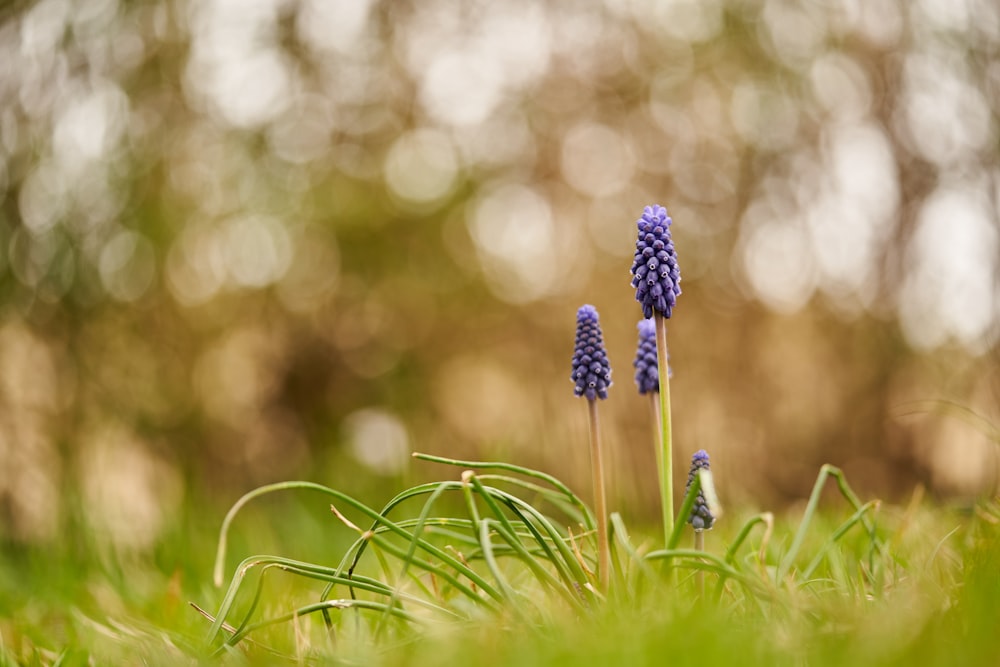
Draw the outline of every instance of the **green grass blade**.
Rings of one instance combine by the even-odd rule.
[[[501,482],[531,491],[542,497],[545,501],[564,513],[572,522],[582,525],[587,525],[587,519],[584,514],[576,504],[568,500],[564,493],[543,486],[523,479],[504,475],[486,473],[476,475],[480,480],[486,483]]]
[[[674,523],[672,531],[666,542],[668,550],[675,549],[679,543],[684,529],[687,525],[687,520],[690,515],[698,493],[702,487],[702,480],[700,475],[696,475],[686,493],[678,514],[677,519]]]
[[[460,616],[453,611],[423,598],[403,593],[379,580],[357,575],[350,577],[345,576],[336,569],[277,556],[263,555],[245,559],[241,564],[224,601],[210,631],[209,644],[214,642],[231,609],[240,585],[251,569],[263,566],[257,589],[262,585],[263,573],[270,569],[276,568],[293,574],[331,583],[343,585],[388,597],[391,602],[394,597],[456,618]],[[256,604],[251,603],[251,614]]]
[[[876,500],[867,503],[860,508],[846,521],[834,531],[823,546],[802,573],[801,578],[808,579],[820,564],[826,555],[835,545],[838,540],[855,525],[861,521],[865,514],[879,506],[880,502]]]
[[[774,595],[758,580],[750,577],[729,565],[721,558],[709,552],[691,549],[673,549],[669,550],[656,550],[645,555],[645,560],[665,560],[673,562],[675,566],[702,570],[715,573],[722,577],[731,578],[743,585],[751,594],[764,599],[772,599]]]
[[[619,513],[615,512],[610,514],[610,520],[613,543],[618,543],[628,556],[628,562],[636,564],[645,576],[651,580],[654,576],[654,572],[640,555],[631,542],[625,525]],[[630,594],[635,595],[636,591],[629,571],[622,567],[622,576],[629,588]]]
[[[838,468],[829,464],[824,464],[821,469],[816,481],[801,522],[789,550],[780,561],[776,573],[776,582],[780,585],[784,580],[793,564],[804,541],[807,532],[817,508],[823,488],[828,478],[833,476],[842,495],[855,510],[859,511],[863,505],[850,487],[843,472]],[[873,540],[876,547],[882,554],[883,550],[883,542],[876,534],[874,524],[869,521],[866,513],[862,513],[860,519],[865,527],[873,536]]]
[[[737,552],[748,537],[753,528],[760,523],[766,525],[761,554],[761,562],[763,562],[763,550],[773,529],[774,521],[774,515],[770,512],[763,512],[751,518],[745,523],[728,549],[725,556],[725,562],[729,564],[734,564]]]
[[[461,460],[415,452],[412,456],[421,460],[474,469],[485,469],[504,470],[517,473],[527,477],[542,480],[546,482],[563,493],[570,502],[579,509],[584,518],[584,524],[587,530],[594,530],[596,525],[592,514],[586,504],[562,482],[553,476],[536,470],[504,462],[485,462]]]
[[[421,625],[421,619],[401,609],[382,603],[364,600],[342,599],[336,600],[328,600],[307,605],[290,612],[250,625],[243,629],[242,634],[234,634],[227,642],[227,646],[233,646],[244,637],[254,631],[265,627],[290,621],[296,618],[324,610],[337,609],[354,609],[371,610],[392,615],[413,624]],[[224,645],[215,650],[215,656],[224,651]]]

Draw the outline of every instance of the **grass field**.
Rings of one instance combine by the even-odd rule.
[[[252,631],[233,648],[218,648],[249,610],[259,567],[251,568],[218,635],[209,643],[210,621],[189,603],[215,616],[227,591],[212,584],[213,555],[223,514],[190,505],[150,554],[113,553],[97,535],[81,530],[54,547],[6,547],[0,557],[0,665],[197,664],[215,652],[222,664],[454,665],[686,664],[715,665],[1000,665],[1000,507],[993,501],[960,508],[935,505],[917,498],[903,507],[864,503],[858,511],[837,491],[834,478],[807,509],[777,518],[744,516],[732,507],[705,538],[705,559],[689,548],[693,533],[685,526],[673,559],[658,558],[663,538],[654,531],[625,529],[625,519],[614,524],[614,574],[606,596],[595,593],[594,550],[583,524],[589,519],[548,491],[518,487],[553,525],[572,532],[564,543],[590,580],[581,587],[571,573],[563,586],[560,572],[577,566],[561,559],[554,538],[539,539],[510,511],[492,506],[488,490],[510,483],[484,474],[441,489],[433,505],[422,500],[394,511],[393,520],[410,531],[410,540],[375,530],[357,542],[349,523],[364,526],[363,515],[336,499],[343,521],[330,512],[330,498],[309,490],[284,490],[249,502],[233,520],[224,573],[228,581],[242,557],[265,552],[288,560],[265,576],[251,624],[317,603],[325,583],[293,573],[309,564],[335,570],[353,543],[367,543],[354,575],[384,582],[396,601],[377,607],[387,596],[354,591],[373,608],[329,609],[329,630],[320,613],[308,613]],[[421,557],[413,542],[440,549],[440,557]],[[329,597],[349,601],[347,587],[339,584]],[[447,558],[455,559],[455,585],[448,584]],[[512,549],[508,527],[523,550]],[[472,593],[458,592],[464,581]]]

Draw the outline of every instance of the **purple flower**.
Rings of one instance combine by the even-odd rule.
[[[636,355],[633,365],[636,370],[635,379],[640,395],[659,391],[659,379],[657,363],[656,330],[654,321],[650,319],[642,319],[638,324],[639,337]]]
[[[639,394],[646,394],[660,390],[660,371],[656,364],[656,323],[652,320],[639,320],[639,324],[635,326],[639,329],[639,344],[635,351],[635,360],[631,363],[635,370],[635,383],[639,388]],[[667,366],[667,377],[674,377],[673,369]],[[667,351],[667,361],[670,361],[670,352]]]
[[[633,277],[631,285],[636,288],[636,300],[642,305],[644,318],[652,318],[654,311],[669,319],[676,304],[676,297],[681,294],[679,270],[676,253],[671,237],[670,228],[672,221],[664,207],[657,205],[645,207],[642,217],[637,221],[638,235],[634,260],[631,270]]]
[[[713,527],[715,519],[709,508],[703,492],[699,490],[690,514],[688,521],[696,531],[707,530]],[[702,469],[710,470],[709,455],[705,450],[699,450],[692,457],[692,462],[687,482],[686,491],[690,489],[695,476]]]
[[[592,305],[584,305],[577,311],[577,324],[575,346],[572,362],[572,380],[575,384],[574,392],[576,396],[586,396],[587,400],[607,399],[607,390],[611,385],[611,370],[605,349],[597,311]]]

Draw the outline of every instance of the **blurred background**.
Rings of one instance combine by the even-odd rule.
[[[78,521],[123,550],[149,549],[179,513],[196,511],[214,522],[238,495],[261,483],[296,478],[318,481],[382,502],[408,482],[458,473],[410,461],[411,451],[506,460],[550,471],[588,493],[587,413],[569,378],[576,308],[590,302],[600,311],[615,380],[602,412],[616,509],[653,522],[658,510],[648,409],[631,380],[639,307],[629,284],[636,220],[646,204],[663,203],[671,214],[684,291],[669,327],[678,483],[693,450],[709,449],[724,504],[775,509],[806,496],[822,463],[841,465],[861,494],[902,501],[920,486],[942,500],[995,492],[1000,478],[1000,261],[998,115],[1000,108],[1000,4],[986,0],[571,0],[489,2],[334,0],[46,0],[0,4],[0,539],[9,543],[52,543]]]

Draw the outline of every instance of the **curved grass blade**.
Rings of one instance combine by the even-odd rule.
[[[390,555],[402,561],[407,561],[411,567],[418,567],[447,582],[458,591],[477,604],[487,607],[494,611],[499,611],[499,607],[494,603],[503,601],[503,595],[499,592],[484,578],[467,565],[449,554],[447,568],[440,567],[428,561],[413,557],[407,559],[407,552],[383,538],[381,534],[372,533],[369,539]],[[477,594],[474,590],[459,580],[459,575],[469,579],[487,594],[487,598]],[[347,580],[351,580],[356,576],[353,572],[346,575]],[[457,567],[451,563],[458,563]]]
[[[733,542],[726,551],[724,562],[729,565],[736,566],[736,556],[739,549],[749,536],[753,528],[759,524],[765,524],[765,529],[758,552],[758,561],[762,574],[766,573],[766,551],[774,525],[774,515],[770,512],[764,512],[750,518],[742,527]],[[725,584],[724,580],[720,578],[713,593],[713,598],[718,602],[721,598]]]
[[[619,543],[629,558],[630,562],[636,563],[642,570],[645,575],[652,578],[654,574],[653,570],[649,566],[631,543],[626,527],[619,513],[615,512],[610,514],[610,520],[613,542]],[[636,592],[634,585],[634,581],[630,581],[629,573],[621,566],[621,573],[629,588],[633,597],[635,596]]]
[[[596,524],[593,516],[586,504],[562,482],[553,476],[539,471],[504,462],[485,462],[460,460],[414,452],[411,456],[421,460],[474,469],[487,469],[504,470],[517,473],[530,478],[543,480],[563,493],[570,501],[582,513],[586,530],[594,530]]]
[[[436,501],[445,491],[445,487],[440,486],[430,496],[425,502],[417,521],[414,525],[413,535],[414,539],[410,544],[409,548],[403,561],[403,565],[399,575],[400,580],[404,579],[409,571],[411,562],[415,557],[417,546],[417,540],[423,533],[433,505]],[[380,634],[384,621],[387,616],[383,616],[380,620],[375,632],[376,637]],[[327,612],[324,610],[324,619],[328,619]],[[395,602],[395,594],[390,600]],[[353,568],[351,573],[353,576]]]
[[[486,519],[479,522],[479,538],[485,562],[498,586],[505,596],[515,614],[524,620],[523,612],[516,600],[516,593],[501,571],[492,550],[492,544],[490,534],[490,520]]]
[[[673,549],[669,550],[656,550],[645,555],[645,560],[660,560],[677,561],[676,566],[713,572],[721,577],[732,578],[757,597],[768,599],[772,597],[771,592],[764,587],[761,583],[730,566],[721,558],[708,552],[691,549]]]
[[[372,610],[390,614],[413,624],[422,624],[421,619],[398,608],[382,603],[363,600],[336,599],[313,603],[284,614],[249,625],[243,629],[241,633],[234,634],[224,645],[217,648],[213,655],[219,655],[227,647],[232,647],[248,634],[256,630],[269,626],[290,621],[296,618],[327,609],[355,609]]]
[[[539,565],[537,558],[528,552],[518,537],[515,527],[497,503],[493,495],[495,488],[483,486],[479,476],[469,471],[463,474],[463,481],[468,481],[476,493],[481,496],[500,524],[497,528],[498,532],[542,583],[552,586],[576,606],[580,604],[578,599],[564,586],[560,586],[558,581],[549,572]],[[544,559],[549,561],[558,569],[557,558],[543,538],[517,508],[508,505],[509,509],[519,517],[523,525],[527,526],[541,548]],[[572,582],[565,578],[566,585],[571,588]],[[506,504],[506,499],[501,496],[500,500]]]
[[[828,478],[833,477],[836,481],[841,494],[856,511],[861,510],[862,504],[848,484],[846,478],[841,469],[829,464],[824,464],[821,469],[816,481],[801,522],[789,550],[779,562],[776,572],[776,581],[779,585],[784,580],[793,564],[804,541],[806,534],[817,508],[822,491]],[[861,520],[866,529],[872,534],[874,547],[881,553],[883,544],[876,534],[873,525],[862,512]]]
[[[671,550],[676,549],[679,543],[684,529],[687,524],[687,517],[689,517],[698,493],[702,487],[702,480],[700,475],[696,475],[687,491],[683,500],[676,520],[673,524],[673,528],[667,540],[667,550]]]
[[[734,564],[737,551],[743,543],[748,537],[752,529],[758,524],[763,524],[766,526],[759,553],[759,559],[762,564],[765,560],[765,556],[766,548],[773,530],[774,522],[774,515],[770,512],[764,512],[752,517],[746,522],[728,549],[725,556],[725,562],[729,564]]]
[[[528,551],[517,537],[508,533],[502,525],[498,525],[493,527],[500,537],[504,539],[543,585],[556,592],[560,595],[575,608],[582,610],[584,606],[574,590],[571,590],[540,564],[538,560],[548,560],[543,554],[534,554]],[[542,558],[537,557],[542,555]]]
[[[554,528],[549,520],[530,504],[516,496],[503,490],[484,486],[513,512],[521,521],[526,528],[535,535],[540,547],[550,555],[550,560],[558,566],[561,570],[565,568],[566,585],[572,585],[572,581],[587,582],[588,578],[565,543],[563,536]],[[418,485],[399,494],[383,507],[383,516],[405,501],[423,494],[429,493],[440,486],[445,486],[449,490],[462,490],[462,482],[452,481]],[[361,544],[349,572],[355,567],[366,546]],[[560,553],[561,559],[550,553],[547,541],[552,542]],[[540,526],[548,536],[548,541],[537,531]],[[525,514],[530,514],[538,526],[526,518]]]
[[[881,502],[877,500],[873,500],[864,505],[832,533],[830,537],[802,573],[802,579],[808,579],[840,538],[862,519],[865,514],[871,510],[878,508]]]
[[[288,481],[262,486],[245,494],[228,511],[221,527],[213,575],[216,586],[221,586],[223,581],[228,532],[237,513],[252,500],[269,493],[286,490],[312,490],[335,498],[361,512],[373,520],[375,526],[382,525],[403,538],[410,539],[412,535],[392,522],[384,518],[382,514],[365,504],[344,493],[323,485],[306,481]],[[452,559],[443,551],[424,542],[421,547],[427,547],[429,553],[447,562]],[[409,494],[405,492],[396,497],[404,499]],[[362,550],[367,541],[362,539],[359,544]],[[449,561],[449,565],[455,565]]]
[[[544,532],[560,554],[561,558],[557,559],[553,557],[552,562],[557,563],[561,560],[570,570],[571,576],[575,575],[577,582],[582,583],[588,582],[588,578],[572,551],[566,544],[566,540],[545,516],[528,503],[510,493],[491,487],[484,487],[510,508],[521,516],[530,516]],[[533,523],[524,518],[525,526],[532,527]],[[546,540],[540,540],[539,544],[545,548]]]
[[[376,531],[381,523],[388,522],[387,516],[395,508],[408,500],[430,493],[434,493],[437,489],[442,488],[449,490],[457,490],[461,488],[460,483],[453,481],[444,481],[417,485],[401,492],[391,499],[377,514],[368,533]],[[347,571],[350,575],[357,566],[367,547],[367,539],[359,546]],[[346,565],[346,556],[341,565]]]
[[[208,643],[214,642],[231,609],[243,581],[250,570],[259,566],[264,566],[258,585],[258,592],[263,583],[263,573],[272,568],[276,568],[298,575],[335,584],[340,584],[388,597],[392,600],[393,596],[444,614],[459,617],[455,612],[422,598],[402,593],[378,580],[359,576],[347,577],[332,568],[277,556],[263,555],[245,559],[240,565],[221,606],[209,634]],[[251,614],[257,604],[251,603]]]
[[[526,480],[505,475],[485,473],[476,475],[480,480],[487,483],[500,482],[510,484],[534,492],[567,516],[571,521],[582,525],[586,524],[585,516],[578,506],[567,499],[564,493],[543,486]]]
[[[237,501],[226,515],[221,529],[215,567],[215,574],[220,586],[225,557],[228,532],[234,518],[241,508],[254,499],[268,493],[285,490],[313,490],[333,497],[370,517],[376,524],[380,524],[393,533],[407,540],[415,541],[420,548],[479,585],[489,596],[498,601],[503,598],[490,584],[473,570],[446,552],[423,539],[417,538],[363,503],[346,494],[316,483],[300,481],[279,483],[260,487],[246,494]],[[459,582],[447,572],[429,563],[420,561],[423,568],[440,574],[460,591],[479,603],[484,602],[483,598]],[[226,614],[221,613],[210,631],[210,636],[214,639]],[[224,605],[231,605],[235,592],[232,585],[224,600]],[[245,573],[238,570],[233,580],[237,588]],[[365,540],[358,548],[358,558],[369,540]],[[392,547],[383,539],[380,543],[383,548]],[[398,549],[393,549],[393,555],[400,557]]]
[[[366,514],[377,516],[375,511],[362,503],[343,493],[317,483],[305,481],[287,481],[261,486],[243,495],[228,511],[221,526],[215,564],[213,570],[213,579],[217,587],[221,586],[223,582],[228,533],[233,520],[238,512],[251,501],[261,496],[278,491],[289,490],[311,490],[332,496]]]

